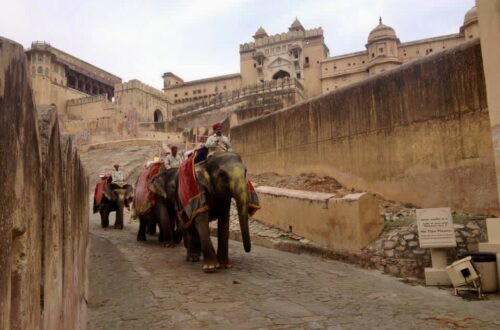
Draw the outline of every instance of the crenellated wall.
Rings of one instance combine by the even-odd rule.
[[[422,207],[449,206],[457,210],[484,214],[499,213],[483,68],[479,41],[476,40],[402,66],[394,70],[277,112],[250,121],[231,129],[232,146],[240,153],[251,172],[273,172],[293,174],[308,172],[332,176],[348,187],[379,193],[387,198],[403,202],[410,202]]]
[[[0,329],[86,329],[87,262],[88,254],[88,182],[77,153],[71,144],[71,140],[60,135],[57,113],[52,105],[35,110],[31,86],[28,76],[26,59],[22,45],[0,37],[0,181],[2,185],[0,196],[2,203],[0,210]]]

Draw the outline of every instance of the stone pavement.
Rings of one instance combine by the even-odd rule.
[[[240,242],[230,242],[230,255],[234,268],[212,274],[203,274],[199,263],[185,262],[185,248],[181,245],[171,249],[158,246],[156,235],[144,243],[136,242],[137,223],[125,220],[125,230],[101,229],[98,216],[91,215],[91,236],[89,314],[89,328],[94,329],[269,329],[422,329],[465,328],[500,329],[500,299],[494,298],[483,301],[467,301],[452,295],[450,291],[405,284],[394,278],[339,262],[305,254],[295,254],[254,246],[249,254],[245,253]]]

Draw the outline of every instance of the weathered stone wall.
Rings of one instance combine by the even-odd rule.
[[[493,157],[480,45],[476,40],[402,66],[389,72],[297,105],[247,122],[230,130],[233,146],[242,156],[250,171],[255,173],[272,172],[295,174],[310,172],[334,177],[345,186],[378,193],[390,199],[413,203],[422,207],[449,206],[457,210],[487,214],[498,213],[499,207],[497,197]]]
[[[26,60],[22,46],[9,40],[0,38],[0,181],[2,185],[0,196],[2,203],[0,210],[0,329],[70,329],[85,328],[85,321],[87,277],[86,272],[88,240],[88,183],[77,153],[68,140],[61,145],[57,115],[53,107],[41,108],[38,115],[34,105],[32,92],[28,77]]]

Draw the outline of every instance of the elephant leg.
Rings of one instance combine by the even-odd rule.
[[[137,241],[146,241],[146,228],[147,220],[143,217],[141,217],[139,218],[140,222],[139,228],[137,236]]]
[[[101,224],[103,228],[107,228],[109,225],[109,212],[107,210],[103,209],[102,208],[99,212],[101,217]]]
[[[184,232],[184,242],[185,246],[187,249],[187,254],[186,261],[196,262],[200,261],[201,252],[200,239],[197,231],[195,227],[191,225],[191,228],[190,228]]]
[[[218,246],[217,251],[218,268],[228,269],[232,267],[229,262],[228,253],[229,236],[230,208],[230,203],[223,210],[221,215],[218,220],[217,227]]]
[[[208,211],[199,215],[195,219],[195,225],[199,235],[200,239],[201,248],[203,255],[203,272],[215,272],[217,264],[215,250],[212,244],[210,236],[209,224],[208,217]]]
[[[171,206],[171,208],[167,207],[167,209],[169,220],[169,224],[171,229],[172,237],[174,244],[178,244],[182,241],[183,236],[182,232],[178,228],[174,206]]]
[[[156,223],[155,221],[151,221],[147,226],[147,234],[151,235],[155,235],[156,231]]]
[[[157,204],[157,217],[159,220],[160,233],[159,238],[159,242],[164,244],[168,247],[174,247],[175,245],[173,241],[173,234],[171,228],[169,215],[166,206],[163,204]]]
[[[123,224],[124,211],[123,210],[123,205],[119,205],[116,210],[115,221],[114,228],[117,229],[123,229],[124,225]]]

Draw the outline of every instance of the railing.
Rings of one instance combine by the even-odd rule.
[[[228,92],[220,93],[210,98],[205,99],[201,102],[198,102],[182,108],[174,110],[174,117],[181,117],[191,115],[200,112],[204,112],[221,105],[229,105],[237,102],[247,97],[255,95],[279,91],[297,91],[300,96],[304,99],[304,88],[300,81],[295,78],[292,79],[288,78],[268,81],[262,83],[244,87],[238,90]]]
[[[97,102],[100,101],[107,101],[108,99],[107,93],[104,94],[96,95],[85,97],[75,99],[71,99],[67,101],[67,106],[71,106],[80,105]]]

